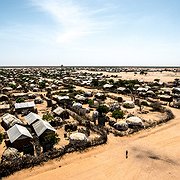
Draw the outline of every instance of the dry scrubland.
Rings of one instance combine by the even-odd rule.
[[[165,124],[141,131],[127,137],[116,137],[111,134],[108,135],[108,142],[106,144],[80,152],[76,152],[67,154],[61,158],[49,161],[40,166],[23,170],[3,179],[10,180],[25,180],[23,179],[33,180],[44,179],[42,180],[57,179],[67,180],[74,179],[79,179],[83,180],[88,179],[99,179],[97,180],[106,179],[110,179],[114,180],[125,179],[180,179],[180,110],[172,108],[171,109],[175,116],[173,120],[169,121]],[[134,75],[134,73],[128,72],[114,73],[104,72],[104,74],[112,75],[116,74],[124,79],[143,79],[146,81],[152,81],[157,78],[164,82],[168,82],[180,77],[180,73],[168,72],[150,72],[145,76],[139,75]],[[128,150],[129,154],[128,160],[125,157],[125,151]],[[79,87],[77,85],[76,89],[87,90],[87,88]],[[1,146],[0,153],[2,150],[3,144]],[[128,99],[129,97],[123,97]]]

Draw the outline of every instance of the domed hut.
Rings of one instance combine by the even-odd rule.
[[[142,119],[138,118],[140,117],[133,116],[131,117],[130,117],[126,119],[126,123],[128,124],[128,127],[132,128],[143,127],[143,124]]]
[[[69,141],[70,139],[70,144],[77,146],[82,146],[86,144],[88,139],[87,138],[85,134],[83,133],[75,132],[77,133],[72,133],[70,136]]]
[[[124,121],[118,121],[118,122],[114,124],[114,128],[120,131],[124,131],[128,130],[128,124]]]

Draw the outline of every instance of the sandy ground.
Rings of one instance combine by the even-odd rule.
[[[26,179],[31,180],[47,180],[52,179],[54,180],[59,179],[63,180],[78,179],[84,180],[85,179],[99,180],[104,179],[112,180],[127,179],[180,179],[180,115],[180,110],[172,109],[174,114],[176,115],[176,118],[161,126],[141,132],[129,137],[115,137],[111,135],[110,136],[107,144],[90,149],[82,153],[77,152],[75,153],[65,155],[63,158],[49,161],[42,166],[35,167],[31,169],[22,170],[5,179],[10,180],[22,180]],[[128,150],[129,154],[128,160],[125,157],[125,151]]]
[[[163,73],[159,72],[148,72],[148,74],[146,75],[140,75],[139,73],[135,75],[134,72],[127,72],[129,73],[123,72],[116,73],[108,72],[98,72],[94,71],[82,70],[82,72],[97,73],[103,73],[103,75],[107,75],[111,76],[112,75],[118,75],[118,78],[113,78],[111,79],[119,79],[119,78],[126,79],[136,79],[140,80],[141,79],[147,82],[153,81],[153,80],[158,78],[163,82],[167,82],[174,81],[175,78],[180,78],[180,72],[161,72]]]

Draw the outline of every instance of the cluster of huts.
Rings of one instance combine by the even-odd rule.
[[[160,79],[156,79],[152,82],[145,82],[141,80],[121,80],[116,77],[117,81],[110,79],[111,77],[102,73],[92,73],[76,71],[87,68],[31,68],[7,69],[0,69],[0,106],[1,124],[6,133],[4,135],[6,146],[16,148],[18,151],[26,153],[35,154],[38,144],[42,147],[43,151],[47,151],[53,147],[50,136],[56,134],[56,129],[59,125],[61,129],[64,122],[66,132],[72,131],[69,136],[69,142],[72,144],[80,144],[88,141],[88,136],[80,130],[78,131],[77,125],[66,123],[66,120],[70,118],[70,111],[74,112],[85,119],[99,126],[105,126],[108,124],[110,127],[120,131],[127,131],[128,129],[139,128],[143,128],[144,126],[143,120],[139,117],[135,115],[129,115],[127,109],[132,109],[136,107],[136,105],[140,106],[139,102],[143,102],[143,105],[148,105],[153,102],[157,101],[164,105],[168,104],[176,108],[180,108],[180,80],[176,78],[173,82],[165,83],[160,81]],[[141,71],[144,69],[110,68],[100,68],[95,70],[97,71],[118,72],[123,71]],[[39,114],[40,108],[39,104],[44,104],[52,118],[49,122],[48,119],[48,113],[45,121]],[[112,117],[112,113],[117,110],[120,111],[125,109],[127,114],[121,120],[115,121]],[[99,107],[104,105],[108,107],[108,112],[100,112]],[[78,90],[74,89],[75,86],[80,86],[86,88],[90,88],[86,91]],[[130,101],[124,100],[122,96],[127,95],[132,99]],[[116,94],[113,98],[107,95],[109,92]],[[112,98],[112,103],[106,103],[107,98]],[[89,69],[94,71],[94,67]],[[94,89],[99,89],[95,93]],[[45,114],[46,108],[42,114]]]
[[[35,144],[34,137],[37,137],[41,143],[46,136],[50,134],[53,134],[57,131],[46,121],[42,120],[42,118],[37,114],[31,112],[26,116],[25,117],[26,123],[24,123],[19,119],[13,115],[9,114],[10,113],[4,114],[1,118],[1,123],[2,127],[6,130],[5,141],[6,146],[9,147],[13,147],[17,149],[18,151],[26,153],[33,154],[34,156],[34,148]],[[44,144],[44,148],[46,151],[47,147],[46,146],[53,145],[48,142],[46,143],[48,144]]]

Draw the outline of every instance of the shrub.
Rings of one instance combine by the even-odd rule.
[[[47,134],[41,138],[40,142],[42,146],[49,144],[52,145],[52,148],[55,144],[59,144],[57,143],[61,140],[60,139],[57,133],[49,133],[51,134]]]
[[[108,113],[109,112],[109,108],[105,105],[100,105],[97,109],[97,110],[100,114],[104,113]]]
[[[54,118],[52,114],[48,112],[45,112],[47,113],[43,115],[42,119],[48,121],[52,121]]]
[[[39,81],[39,88],[42,89],[46,87],[46,85],[45,81],[41,81],[40,83]]]
[[[112,117],[113,117],[117,120],[118,119],[122,119],[124,116],[124,112],[121,110],[116,110],[112,112]]]
[[[24,99],[19,97],[19,98],[16,99],[16,103],[20,103],[26,101]]]
[[[16,88],[16,84],[10,83],[9,86],[14,89]]]
[[[94,105],[94,101],[90,99],[89,98],[88,103],[90,106]]]

